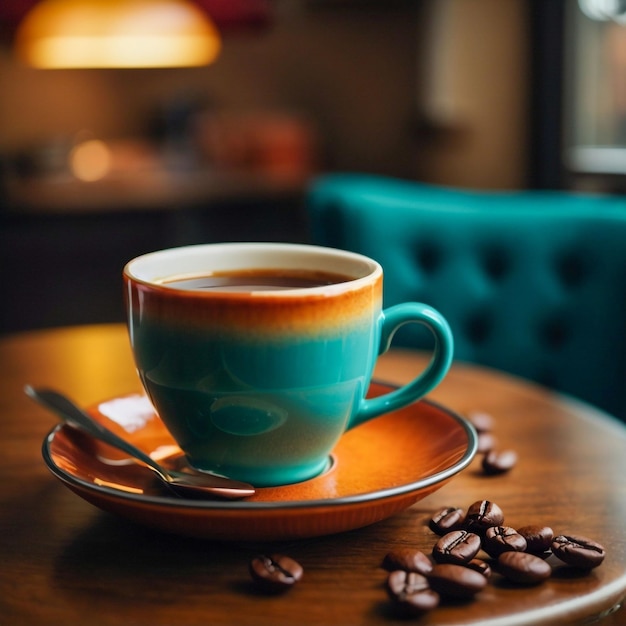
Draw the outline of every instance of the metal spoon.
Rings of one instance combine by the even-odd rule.
[[[53,390],[37,388],[27,385],[24,389],[27,396],[54,412],[65,422],[122,451],[144,463],[171,489],[179,495],[192,495],[196,497],[219,497],[229,499],[237,499],[253,495],[256,491],[252,485],[188,468],[183,472],[166,469],[148,455],[117,435],[95,420],[67,397]]]

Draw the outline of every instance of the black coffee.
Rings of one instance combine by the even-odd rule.
[[[350,281],[353,277],[335,273],[311,270],[271,269],[252,269],[224,272],[217,272],[209,274],[193,276],[176,276],[165,279],[160,282],[170,287],[188,290],[205,290],[237,292],[288,290],[319,287]]]

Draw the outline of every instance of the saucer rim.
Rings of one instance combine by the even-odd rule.
[[[56,424],[44,438],[42,445],[42,455],[46,465],[53,475],[63,482],[78,489],[142,505],[155,505],[183,509],[204,511],[209,510],[285,510],[354,505],[404,496],[423,490],[448,480],[466,468],[472,461],[477,453],[478,441],[476,430],[469,421],[457,413],[439,403],[426,398],[423,398],[414,404],[425,403],[452,418],[464,431],[467,438],[467,447],[461,459],[445,469],[412,482],[392,487],[334,498],[320,498],[312,500],[247,501],[243,500],[199,500],[179,498],[175,496],[159,496],[131,493],[118,489],[85,481],[62,469],[53,461],[51,450],[51,445],[57,433],[64,428],[63,424]],[[379,380],[371,382],[390,387],[396,386]]]

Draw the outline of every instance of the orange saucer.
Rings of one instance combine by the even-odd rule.
[[[333,450],[331,467],[322,475],[298,484],[258,489],[254,496],[238,501],[181,499],[161,487],[150,470],[139,465],[125,463],[123,455],[105,444],[67,426],[58,425],[45,438],[42,449],[44,460],[51,472],[73,491],[95,506],[143,524],[169,532],[215,540],[287,540],[331,534],[365,526],[384,519],[408,507],[441,487],[470,463],[477,451],[476,433],[466,420],[437,404],[423,400],[403,409],[389,413],[348,431]],[[88,409],[91,414],[148,454],[160,448],[170,449],[176,444],[142,395],[120,397]],[[391,390],[388,385],[372,383],[369,395],[377,395]]]

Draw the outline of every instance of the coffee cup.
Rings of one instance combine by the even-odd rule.
[[[405,303],[382,309],[383,268],[374,260],[351,252],[309,245],[269,243],[226,243],[187,246],[149,253],[129,261],[123,272],[130,342],[139,377],[158,414],[193,466],[199,469],[252,483],[259,487],[299,482],[321,474],[329,465],[332,449],[345,431],[375,417],[415,402],[433,389],[445,375],[452,361],[453,341],[447,321],[431,307],[420,303]],[[427,326],[436,338],[431,361],[411,382],[380,397],[366,398],[377,357],[388,349],[396,329],[409,322]]]

